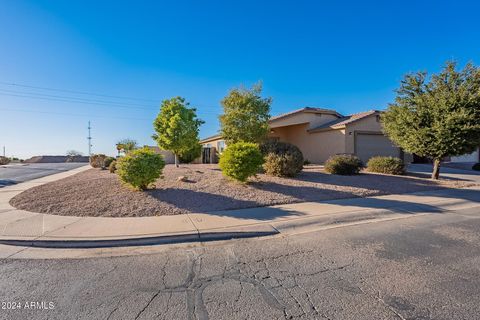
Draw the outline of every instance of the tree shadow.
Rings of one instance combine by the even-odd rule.
[[[2,188],[8,186],[17,184],[17,182],[13,180],[9,179],[0,179],[0,188]]]

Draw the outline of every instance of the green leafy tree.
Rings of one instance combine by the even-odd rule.
[[[156,141],[158,145],[161,149],[168,150],[174,153],[175,157],[175,164],[178,168],[178,157],[190,151],[194,146],[199,144],[199,128],[204,122],[196,117],[196,108],[189,108],[189,104],[183,97],[174,97],[163,101],[158,115],[154,122],[154,126],[155,134],[152,136]]]
[[[121,150],[122,151],[126,154],[129,152],[134,150],[138,148],[138,144],[136,140],[128,138],[124,139],[123,139],[118,142],[117,142],[116,146],[118,153],[119,156],[120,154]]]
[[[447,62],[445,66],[441,72],[427,77],[427,72],[420,72],[406,75],[402,81],[395,101],[382,116],[383,129],[393,142],[408,152],[433,159],[434,166],[431,179],[438,179],[442,158],[449,156],[456,156],[472,152],[479,145],[480,137],[480,70],[469,62],[463,70],[457,71],[455,62]]]
[[[241,141],[246,142],[259,143],[265,140],[269,131],[269,127],[268,123],[270,116],[270,107],[272,102],[271,98],[261,98],[262,84],[258,83],[251,88],[253,89],[239,88],[232,89],[226,97],[221,101],[224,111],[223,115],[220,116],[221,134],[226,141],[227,145]]]
[[[192,145],[190,149],[182,152],[183,153],[179,154],[179,158],[180,162],[185,163],[190,163],[201,156],[202,149],[202,145],[198,144],[196,144]]]

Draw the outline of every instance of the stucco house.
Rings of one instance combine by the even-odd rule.
[[[331,156],[337,154],[354,154],[365,162],[373,156],[392,156],[401,158],[406,162],[411,162],[412,156],[403,152],[400,148],[394,145],[382,132],[382,127],[380,121],[380,111],[373,110],[345,116],[333,110],[313,107],[306,107],[273,117],[269,120],[270,128],[269,138],[291,143],[299,147],[305,158],[312,163],[323,163]],[[200,140],[205,149],[209,149],[208,153],[213,154],[220,152],[225,148],[225,143],[220,134]],[[217,161],[210,156],[209,161]]]

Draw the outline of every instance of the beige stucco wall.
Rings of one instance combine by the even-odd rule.
[[[344,130],[334,130],[312,133],[307,132],[308,124],[303,124],[299,125],[296,125],[274,129],[274,132],[270,134],[270,137],[280,138],[279,140],[291,143],[297,146],[302,151],[304,158],[313,163],[323,163],[332,155],[345,152],[345,134]]]
[[[360,132],[376,132],[381,133],[383,132],[383,128],[380,121],[377,121],[377,114],[373,114],[373,115],[357,121],[353,123],[346,125],[345,134],[345,153],[349,153],[353,154],[355,151],[355,131]],[[403,153],[403,158],[404,162],[409,163],[413,161],[413,155],[407,153]]]

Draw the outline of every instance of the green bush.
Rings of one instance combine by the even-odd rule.
[[[178,156],[181,163],[190,163],[196,159],[201,156],[202,148],[203,147],[199,144],[194,144],[190,149],[184,152],[183,152]]]
[[[91,155],[89,160],[90,164],[93,168],[100,168],[104,167],[104,162],[106,158],[106,155],[102,154],[94,154],[92,155]]]
[[[263,164],[263,168],[266,174],[274,176],[281,176],[292,177],[299,173],[303,168],[304,159],[302,153],[299,148],[292,144],[284,142],[272,141],[264,142],[260,147],[261,151],[265,158],[265,163]]]
[[[369,159],[367,166],[367,170],[371,172],[383,173],[388,174],[397,175],[401,175],[405,173],[405,166],[402,160],[394,157],[389,157],[377,156]]]
[[[220,157],[219,166],[225,176],[239,181],[244,182],[251,176],[255,175],[260,169],[263,162],[263,156],[257,144],[244,142],[238,142],[228,146]]]
[[[472,170],[480,171],[480,163],[476,163],[472,166]]]
[[[9,163],[10,163],[10,159],[6,157],[2,156],[0,156],[0,165],[5,165]]]
[[[165,163],[162,156],[147,148],[142,148],[131,151],[125,156],[117,160],[116,167],[116,171],[122,181],[136,189],[144,190],[152,183],[161,176]]]
[[[116,158],[107,156],[104,160],[104,163],[103,167],[108,168],[109,168],[111,163],[116,160],[114,159]]]
[[[114,161],[111,161],[108,168],[109,168],[109,172],[111,173],[115,173],[116,169],[116,160],[112,160]]]
[[[344,175],[350,175],[359,174],[360,170],[363,165],[360,159],[355,156],[351,155],[334,155],[327,160],[324,167],[326,172],[333,174]]]

